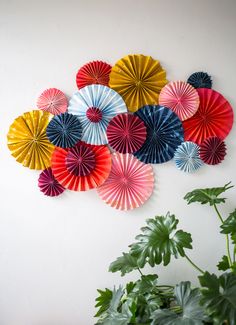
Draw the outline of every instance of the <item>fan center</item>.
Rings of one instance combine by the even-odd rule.
[[[100,109],[96,107],[89,107],[86,113],[87,118],[91,121],[91,122],[96,123],[100,122],[102,119],[102,113]]]
[[[66,166],[69,172],[76,176],[85,176],[91,173],[91,172],[95,167],[95,156],[93,150],[88,147],[84,145],[80,145],[70,149],[66,157]]]

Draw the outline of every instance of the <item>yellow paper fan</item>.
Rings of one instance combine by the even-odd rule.
[[[138,55],[128,55],[117,62],[113,67],[110,75],[110,79],[109,86],[120,94],[123,98],[128,108],[131,112],[135,112],[141,107],[145,105],[149,105],[158,104],[158,100],[159,94],[161,90],[167,83],[165,70],[161,66],[159,61],[155,60],[150,56]]]
[[[50,113],[39,110],[32,110],[34,111],[27,112],[15,119],[10,128],[7,136],[8,140],[8,147],[11,152],[12,156],[16,158],[16,162],[17,161],[23,164],[23,166],[39,170],[44,169],[50,166],[51,155],[54,147],[49,141],[46,135],[46,129],[49,122],[52,116]]]

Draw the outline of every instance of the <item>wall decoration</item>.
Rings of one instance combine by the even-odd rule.
[[[125,101],[129,111],[134,112],[144,105],[149,105],[158,104],[158,100],[159,94],[161,90],[167,83],[165,70],[161,66],[159,61],[155,60],[151,56],[137,55],[128,55],[119,60],[112,68],[110,76],[110,80],[109,84],[111,88],[118,92],[123,98]]]
[[[158,61],[149,56],[134,54],[121,58],[113,67],[102,61],[87,62],[77,73],[76,82],[79,89],[68,101],[64,93],[56,88],[46,89],[37,99],[37,109],[17,117],[10,127],[7,137],[8,146],[13,157],[24,166],[33,169],[43,170],[38,179],[38,186],[41,192],[47,196],[58,196],[66,190],[81,191],[96,189],[99,196],[108,205],[120,210],[131,210],[144,204],[152,194],[154,186],[154,176],[151,164],[161,164],[173,159],[178,169],[188,173],[195,172],[205,164],[217,165],[224,160],[226,153],[226,145],[224,140],[231,130],[233,123],[233,110],[229,103],[221,94],[212,89],[212,79],[206,72],[195,72],[185,81],[173,81],[167,84],[166,73]]]

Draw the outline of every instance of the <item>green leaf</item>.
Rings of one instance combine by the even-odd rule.
[[[95,317],[98,317],[105,312],[109,308],[112,297],[112,291],[106,288],[105,289],[104,291],[99,289],[97,290],[99,294],[100,295],[96,298],[96,302],[97,302],[95,306],[97,309],[99,306],[99,309],[96,314]]]
[[[200,306],[200,300],[201,294],[199,288],[191,289],[190,282],[182,282],[175,287],[175,298],[177,306],[181,307],[181,312],[177,313],[171,310],[165,309],[160,309],[154,312],[152,316],[153,321],[152,321],[151,325],[200,325],[204,323],[202,322],[207,320],[206,314],[205,316],[203,306]]]
[[[224,187],[210,188],[200,189],[196,189],[191,192],[187,193],[183,199],[187,200],[188,204],[190,204],[194,202],[199,202],[202,204],[208,204],[212,205],[221,203],[225,203],[226,198],[219,197],[219,195],[223,193],[233,187],[229,181]]]
[[[205,308],[209,316],[213,318],[215,322],[220,324],[227,320],[228,325],[236,325],[236,275],[232,273],[226,273],[222,274],[219,278],[214,274],[210,274],[209,272],[205,272],[203,276],[199,276],[199,280],[203,288],[202,291],[202,297],[201,301]]]
[[[121,272],[121,276],[124,276],[125,274],[130,272],[138,268],[137,262],[137,258],[128,253],[123,253],[123,255],[119,257],[113,262],[111,263],[109,267],[109,271],[114,273],[115,272],[119,271]]]
[[[141,280],[139,280],[137,281],[133,291],[138,293],[141,294],[149,293],[155,290],[156,290],[158,276],[154,274],[149,274],[151,275],[142,275]]]
[[[230,234],[232,242],[236,245],[236,208],[223,223],[221,226],[222,230],[221,229],[221,233],[226,234]]]
[[[217,265],[218,269],[224,271],[228,270],[229,268],[230,270],[229,260],[228,262],[228,257],[224,255],[222,258],[222,259]]]
[[[181,230],[176,231],[173,235],[173,233],[177,226],[178,222],[174,215],[170,215],[169,213],[165,216],[156,216],[155,218],[146,220],[148,226],[141,228],[142,233],[136,237],[137,242],[129,246],[131,247],[130,254],[136,257],[138,266],[141,268],[148,262],[152,266],[164,263],[164,265],[168,265],[170,261],[172,255],[176,257],[185,255],[184,248],[188,248],[191,249],[192,247],[191,243],[192,239],[190,234]]]

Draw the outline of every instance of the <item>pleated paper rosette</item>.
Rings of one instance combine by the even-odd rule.
[[[53,174],[51,168],[47,168],[41,172],[38,181],[38,185],[40,190],[44,195],[52,197],[57,196],[63,193],[65,189],[62,185],[58,183]]]
[[[226,155],[226,146],[224,141],[217,137],[210,137],[206,139],[205,139],[200,146],[200,156],[201,158],[204,162],[205,163],[209,165],[216,165],[222,162],[224,159]]]
[[[37,107],[42,110],[46,111],[54,115],[60,114],[66,112],[68,106],[68,102],[67,98],[64,93],[60,90],[55,88],[50,88],[43,91],[43,92],[39,97],[37,101]]]
[[[132,153],[140,149],[146,139],[146,127],[143,121],[139,117],[132,114],[126,113],[122,113],[124,114],[119,114],[112,119],[109,124],[107,130],[108,144],[116,151],[122,153]]]
[[[144,143],[140,149],[136,152],[134,154],[139,160],[145,163],[152,163],[154,164],[167,162],[173,158],[176,149],[184,140],[183,136],[183,132],[182,123],[176,114],[171,110],[165,107],[157,105],[147,105],[138,110],[135,114],[137,116],[143,121],[147,129],[147,137]]]
[[[108,87],[100,85],[91,85],[83,88],[74,94],[69,103],[68,112],[72,114],[77,115],[80,121],[83,131],[82,140],[89,144],[98,145],[107,144],[108,142],[106,133],[108,124],[112,118],[118,114],[127,112],[126,106],[121,96],[116,92]]]
[[[190,84],[195,88],[212,88],[212,82],[211,78],[208,73],[204,72],[196,72],[192,74],[191,74],[187,81]]]
[[[119,60],[112,68],[110,75],[110,80],[109,84],[111,88],[118,92],[122,96],[125,101],[129,111],[134,112],[144,105],[149,105],[158,104],[158,99],[160,91],[167,83],[165,70],[163,69],[158,60],[154,60],[151,56],[137,55],[128,55]]]
[[[105,182],[100,186],[97,189],[98,194],[101,199],[110,206],[117,209],[122,210],[130,210],[138,207],[145,203],[149,198],[153,192],[154,184],[154,179],[152,167],[153,166],[144,164],[141,162],[131,154],[126,154],[114,153],[112,156],[112,167],[109,176]]]
[[[201,160],[199,151],[200,149],[198,145],[192,142],[188,141],[186,141],[181,144],[176,150],[174,156],[174,160],[177,168],[183,171],[188,173],[192,173],[199,169],[203,164],[202,160]]]
[[[106,86],[108,86],[109,82],[109,77],[111,70],[112,66],[106,63],[107,62],[99,61],[94,61],[86,64],[80,68],[76,76],[76,80],[77,86],[80,89],[86,86],[93,84],[100,84]]]
[[[31,169],[35,169],[39,170],[44,169],[50,167],[51,161],[51,157],[54,146],[48,139],[46,133],[46,129],[49,122],[52,117],[52,115],[47,112],[42,111],[38,110],[32,110],[34,111],[27,112],[15,119],[10,128],[7,136],[8,142],[8,147],[16,161],[22,164],[22,165]]]
[[[174,111],[177,114],[181,121],[185,120],[189,118],[195,114],[199,106],[199,97],[196,89],[189,84],[183,81],[174,81],[169,83],[164,87],[162,89],[160,93],[159,100],[159,105],[167,107]]]
[[[219,93],[211,89],[203,88],[198,88],[197,91],[199,95],[200,103],[199,107],[195,115],[183,122],[184,132],[184,136],[186,141],[192,141],[200,145],[205,139],[209,137],[216,136],[223,140],[229,133],[232,127],[234,114],[231,106],[227,100]]]
[[[83,142],[79,142],[75,147],[67,149],[60,148],[56,148],[53,153],[52,158],[52,171],[54,176],[61,185],[70,190],[77,191],[84,191],[89,190],[95,188],[103,183],[109,175],[111,167],[111,155],[109,149],[103,145],[99,146],[95,146],[87,144]]]

